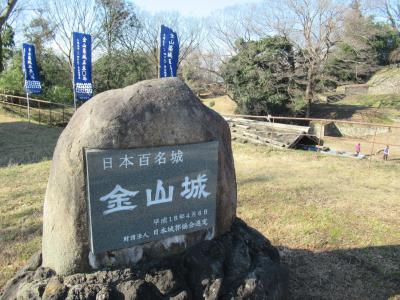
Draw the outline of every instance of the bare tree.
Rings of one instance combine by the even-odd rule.
[[[199,84],[201,84],[203,90],[205,87],[205,85],[213,83],[222,83],[222,78],[219,66],[220,66],[220,62],[219,57],[216,56],[215,53],[199,48],[191,53],[186,60],[182,62],[183,68],[183,73],[184,79],[195,81]]]
[[[2,36],[3,30],[6,24],[8,19],[9,19],[12,12],[15,8],[17,1],[18,0],[7,0],[6,3],[1,3],[0,10],[0,73],[3,72],[4,68],[3,57],[3,43]]]
[[[208,76],[208,81],[211,82],[221,82],[222,78],[220,63],[221,62],[220,58],[215,52],[211,51],[203,50],[199,50],[199,54],[201,61],[201,70],[207,74]]]
[[[352,50],[351,54],[347,51],[342,51],[343,47],[338,47],[332,52],[332,56],[337,60],[346,64],[350,70],[350,68],[354,68],[355,77],[357,81],[368,76],[377,70],[379,57],[371,45],[371,40],[382,32],[382,28],[375,25],[372,16],[365,15],[363,14],[361,5],[359,0],[353,0],[349,8],[343,13],[343,22],[341,38],[341,44],[344,45],[350,46]]]
[[[340,36],[339,30],[343,15],[344,7],[335,3],[330,0],[287,0],[279,3],[279,7],[271,8],[275,4],[271,2],[267,3],[269,12],[271,12],[267,15],[269,28],[275,32],[286,37],[297,47],[303,58],[302,63],[306,73],[304,82],[305,86],[305,98],[307,102],[307,116],[309,116],[312,103],[316,88],[316,84],[320,78],[322,70],[327,60],[329,52],[338,40]]]
[[[129,4],[129,12],[128,16],[127,21],[122,24],[120,33],[118,39],[120,46],[127,51],[132,54],[139,50],[138,46],[139,38],[142,28],[142,26],[137,15],[137,8],[133,4]]]
[[[385,0],[383,4],[383,7],[387,18],[393,29],[397,31],[400,31],[400,1],[393,1]]]
[[[98,7],[95,3],[95,0],[87,0],[83,1],[79,0],[71,0],[67,2],[63,0],[43,0],[39,10],[41,17],[45,19],[49,25],[53,33],[50,43],[56,45],[58,49],[64,56],[67,60],[70,68],[70,75],[72,81],[73,71],[73,52],[72,32],[77,31],[87,33],[92,35],[92,44],[94,49],[98,44],[99,25],[98,12]]]
[[[222,78],[221,73],[221,67],[230,58],[237,53],[237,42],[242,41],[247,42],[251,40],[257,39],[265,35],[266,26],[263,23],[263,16],[261,12],[259,4],[242,4],[228,7],[224,9],[215,12],[205,20],[204,24],[205,30],[203,44],[193,53],[198,63],[196,71],[202,73],[202,77],[208,77],[210,82],[221,82]]]
[[[203,38],[203,34],[201,21],[193,18],[185,18],[176,13],[150,15],[150,14],[142,12],[139,16],[139,20],[141,25],[141,30],[139,36],[138,48],[145,54],[155,67],[156,74],[159,74],[159,45],[160,29],[161,25],[165,25],[177,32],[180,48],[178,66],[194,51],[198,48]]]
[[[10,17],[11,13],[15,7],[17,0],[7,0],[7,2],[2,4],[0,8],[0,29],[5,24],[9,17]]]
[[[30,23],[24,26],[24,35],[27,40],[31,43],[35,45],[36,53],[37,57],[41,57],[43,53],[43,48],[46,43],[47,42],[54,38],[54,33],[46,19],[39,15],[31,19]]]
[[[400,0],[363,0],[363,7],[367,9],[369,14],[387,22],[391,26],[394,31],[400,31]]]
[[[125,0],[95,0],[100,10],[99,19],[101,20],[100,25],[101,30],[99,36],[101,41],[99,45],[103,49],[105,49],[107,57],[106,64],[106,88],[111,89],[111,83],[114,70],[113,56],[118,48],[124,46],[132,51],[132,47],[135,47],[135,43],[139,26],[134,6]]]
[[[236,5],[217,11],[208,18],[207,22],[208,36],[208,42],[210,50],[216,55],[220,57],[222,63],[228,58],[236,54],[237,52],[236,42],[239,40],[243,40],[245,42],[256,39],[265,35],[267,30],[263,24],[263,17],[259,5],[255,4],[245,4],[243,5]]]

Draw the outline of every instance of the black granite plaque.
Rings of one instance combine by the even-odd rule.
[[[110,250],[119,249],[190,232],[211,228],[215,225],[216,198],[218,167],[218,141],[204,143],[148,148],[126,149],[85,149],[87,176],[86,180],[89,215],[91,251],[95,254]]]

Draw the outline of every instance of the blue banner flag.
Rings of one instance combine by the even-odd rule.
[[[177,69],[179,53],[179,44],[177,34],[169,28],[163,25],[161,27],[160,44],[161,42],[160,49],[160,78],[165,77],[177,77]]]
[[[91,71],[92,67],[91,40],[91,36],[88,34],[73,32],[73,42],[74,64],[74,88],[76,101],[77,100],[85,101],[91,98],[93,94],[92,77]]]
[[[27,94],[40,94],[42,91],[39,75],[37,64],[36,62],[35,49],[34,45],[23,43],[22,53],[23,57],[22,62],[23,62],[24,84],[25,90]]]

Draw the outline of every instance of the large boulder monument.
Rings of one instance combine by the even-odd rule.
[[[42,249],[8,283],[3,292],[3,299],[284,299],[287,295],[287,273],[281,265],[278,252],[265,237],[236,218],[237,190],[229,126],[221,116],[204,105],[183,82],[176,78],[164,78],[141,82],[122,89],[112,90],[96,95],[78,109],[60,136],[54,154],[44,202]]]

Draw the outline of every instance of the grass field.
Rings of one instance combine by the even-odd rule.
[[[221,114],[234,114],[236,109],[237,105],[229,96],[225,95],[225,96],[204,99],[202,100],[204,104]]]
[[[284,260],[289,266],[291,274],[291,285],[292,299],[384,299],[400,297],[400,190],[399,183],[400,166],[373,161],[369,170],[368,161],[325,157],[315,154],[298,151],[272,151],[267,148],[242,145],[235,145],[234,150],[239,196],[238,215],[271,239],[272,243],[280,248]]]
[[[238,187],[238,215],[270,239],[274,245],[278,246],[283,259],[290,271],[290,281],[291,299],[400,299],[400,188],[399,183],[400,165],[375,160],[368,169],[368,161],[322,156],[315,153],[298,151],[279,151],[251,145],[233,144]],[[42,206],[50,165],[49,159],[60,129],[29,124],[0,115],[0,149],[2,156],[7,156],[0,168],[0,270],[0,288],[29,257],[40,248],[42,213]],[[4,145],[18,145],[23,143],[24,149],[3,151]],[[14,124],[13,133],[7,130],[9,123]],[[31,153],[25,149],[38,149]],[[17,165],[9,161],[22,163]]]
[[[12,117],[0,109],[0,167],[16,164],[35,162],[52,158],[53,150],[58,137],[61,132],[62,128],[42,126],[34,122],[29,123],[27,119]]]
[[[50,111],[49,107],[43,107],[43,104],[39,110],[37,104],[33,104],[37,106],[31,106],[30,111],[30,117],[33,122],[40,124],[40,123],[47,124],[60,124],[58,125],[66,124],[72,116],[74,110],[70,107],[66,107],[64,108],[59,106],[53,105]],[[24,107],[19,106],[15,106],[11,104],[6,105],[2,104],[4,111],[6,109],[8,113],[11,113],[18,116],[22,118],[28,118],[28,110],[25,104],[21,103]]]
[[[333,104],[332,105],[332,109],[335,110],[335,108],[339,109],[343,109],[347,108],[354,111],[352,119],[357,120],[362,120],[375,123],[384,123],[388,124],[393,123],[393,120],[400,120],[400,94],[380,94],[378,95],[353,95],[345,97],[344,99]]]

